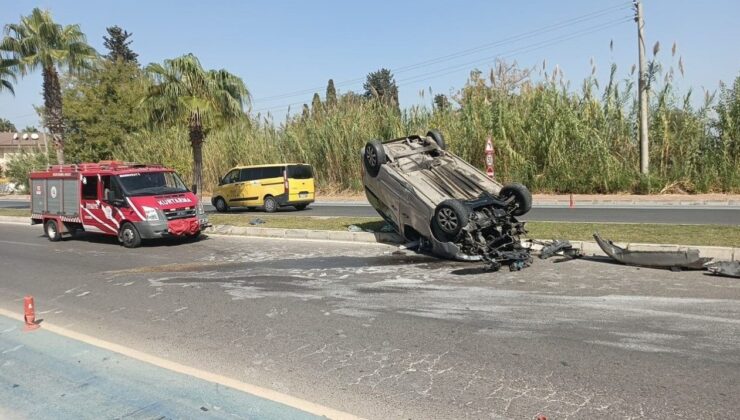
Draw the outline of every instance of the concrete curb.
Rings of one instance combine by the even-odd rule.
[[[254,227],[250,226],[246,227],[227,225],[214,225],[206,230],[207,233],[226,235],[260,237],[269,238],[295,239],[366,243],[382,243],[396,245],[406,243],[401,237],[395,233],[373,232],[357,232],[299,229],[285,229]],[[698,246],[667,244],[631,243],[615,243],[619,246],[630,250],[647,251],[675,251],[689,249],[698,249],[702,257],[710,257],[716,260],[725,260],[729,261],[740,260],[740,247]],[[595,241],[570,241],[575,248],[580,249],[586,256],[607,256]],[[30,220],[25,217],[0,216],[0,223],[26,224],[30,226]],[[539,250],[541,246],[534,244],[530,247],[535,250]]]

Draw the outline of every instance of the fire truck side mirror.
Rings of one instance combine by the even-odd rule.
[[[193,194],[197,194],[197,184],[193,184],[191,187],[191,190]]]

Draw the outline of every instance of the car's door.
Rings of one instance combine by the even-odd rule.
[[[236,184],[239,180],[240,170],[238,169],[233,169],[222,178],[221,193],[222,195],[229,205],[233,205],[234,199],[238,195],[238,191],[236,189]]]
[[[259,185],[258,181],[260,177],[261,168],[246,168],[241,170],[239,185],[238,187],[239,191],[241,205],[248,206],[259,205],[259,200],[260,196],[259,191]]]

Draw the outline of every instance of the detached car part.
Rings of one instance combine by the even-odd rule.
[[[539,259],[547,259],[557,255],[572,259],[583,257],[581,250],[573,247],[573,246],[569,241],[565,240],[542,241],[530,240],[531,243],[539,244],[543,246],[539,253]]]
[[[611,258],[623,264],[635,266],[676,269],[703,269],[705,263],[710,262],[712,258],[700,257],[698,249],[690,249],[679,251],[634,251],[625,249],[615,245],[612,241],[603,239],[595,232],[594,238],[603,251]]]
[[[710,262],[705,264],[705,268],[712,274],[722,276],[740,278],[740,261],[719,261],[715,262]]]
[[[520,184],[502,185],[486,176],[483,172],[446,150],[445,138],[438,131],[429,131],[426,136],[413,135],[383,142],[374,140],[367,143],[362,151],[363,169],[363,184],[369,202],[395,231],[410,241],[419,241],[421,248],[442,257],[471,261],[486,261],[493,270],[507,264],[511,270],[518,270],[530,264],[529,250],[521,246],[520,236],[526,233],[523,223],[515,218],[531,210],[532,198],[528,189]]]

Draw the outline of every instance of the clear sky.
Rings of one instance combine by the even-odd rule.
[[[471,68],[489,69],[498,55],[527,67],[547,62],[548,68],[557,64],[576,87],[591,70],[590,59],[595,59],[599,77],[607,77],[611,62],[618,64],[620,76],[627,77],[631,66],[637,61],[636,23],[625,18],[632,15],[629,1],[617,0],[443,1],[439,0],[411,1],[303,1],[299,0],[251,1],[136,0],[116,1],[84,0],[0,0],[0,23],[16,22],[35,6],[51,10],[55,20],[63,24],[79,23],[93,46],[102,53],[106,26],[118,25],[133,33],[133,45],[142,65],[193,52],[206,68],[223,68],[243,78],[254,97],[253,110],[269,110],[278,117],[285,115],[287,104],[294,103],[292,110],[298,111],[302,102],[310,102],[312,93],[269,99],[282,94],[315,89],[323,96],[327,80],[332,77],[337,82],[357,79],[361,81],[336,86],[340,93],[349,90],[362,91],[362,80],[367,73],[383,67],[395,69],[402,106],[430,102],[430,95],[420,98],[420,90],[446,93],[463,86]],[[661,41],[663,62],[667,65],[677,62],[669,53],[674,40],[685,65],[685,76],[677,81],[681,88],[716,89],[720,80],[730,81],[740,73],[740,53],[737,46],[740,35],[740,0],[644,0],[648,51],[656,41]],[[33,74],[17,82],[15,98],[6,92],[0,93],[0,117],[10,119],[18,128],[39,123],[32,106],[42,104],[40,74]],[[450,58],[401,71],[405,67],[441,57]],[[465,55],[455,54],[486,45]]]

